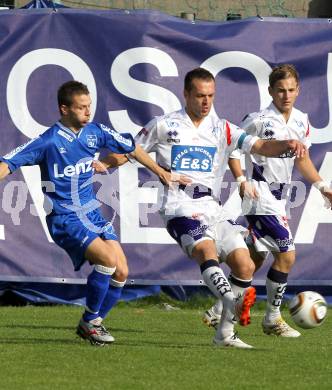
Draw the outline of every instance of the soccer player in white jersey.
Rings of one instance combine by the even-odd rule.
[[[115,153],[128,153],[156,173],[164,183],[168,183],[171,175],[156,164],[138,144],[137,148],[132,137],[129,133],[120,134],[104,125],[97,123],[89,122],[91,111],[91,99],[87,86],[77,81],[69,81],[61,86],[58,91],[58,103],[61,119],[38,137],[15,149],[0,159],[0,181],[21,166],[39,164],[43,183],[49,182],[53,185],[43,187],[45,197],[52,205],[52,210],[47,216],[46,221],[53,240],[68,253],[77,272],[87,259],[94,267],[87,279],[86,294],[86,309],[77,327],[77,334],[93,344],[101,345],[114,342],[114,338],[103,325],[103,320],[119,299],[128,274],[127,261],[112,224],[104,219],[98,209],[91,210],[91,205],[95,199],[91,178],[93,174],[92,164],[97,150],[103,147]],[[72,186],[73,180],[77,182],[77,186]]]
[[[186,74],[184,88],[185,108],[153,119],[140,132],[135,139],[147,152],[154,151],[159,165],[172,172],[175,177],[180,174],[187,175],[192,181],[191,185],[173,185],[165,189],[163,203],[160,211],[169,233],[178,243],[186,254],[198,263],[205,283],[214,295],[223,302],[223,310],[214,341],[216,345],[243,348],[253,348],[241,341],[234,332],[234,321],[236,317],[243,326],[250,322],[249,311],[255,300],[255,289],[250,287],[254,266],[243,238],[244,229],[226,218],[219,200],[221,184],[230,153],[238,148],[248,153],[252,152],[271,156],[291,151],[302,156],[306,148],[299,142],[291,140],[283,141],[265,141],[249,135],[227,121],[218,117],[211,109],[215,95],[215,81],[213,75],[205,69],[197,68]],[[106,167],[114,166],[117,158],[117,166],[126,162],[126,157],[111,155],[103,161]],[[219,265],[219,258],[223,258],[232,270],[231,282],[228,281]],[[240,294],[241,298],[235,303],[234,291],[236,296]]]
[[[288,275],[295,261],[295,249],[292,235],[287,221],[286,210],[286,203],[291,185],[291,178],[294,164],[308,182],[312,183],[323,195],[327,205],[331,208],[332,191],[319,175],[307,152],[303,157],[297,158],[290,153],[283,153],[277,158],[266,158],[256,154],[246,155],[246,173],[248,182],[253,187],[255,194],[255,199],[244,195],[242,186],[243,211],[249,223],[250,234],[247,240],[251,253],[256,265],[256,270],[261,266],[268,253],[272,252],[274,260],[267,274],[266,282],[267,298],[266,312],[262,322],[263,333],[287,337],[299,337],[300,333],[288,325],[281,316],[280,309],[287,283]],[[272,102],[269,107],[259,112],[248,115],[243,121],[241,126],[248,134],[265,139],[283,140],[292,138],[297,139],[310,148],[310,128],[308,116],[293,106],[299,93],[299,76],[294,66],[286,64],[274,68],[269,77],[269,92],[272,98]],[[243,175],[240,164],[239,155],[233,153],[229,163],[233,174],[240,183],[246,184],[246,179]],[[216,306],[212,311],[221,314]]]

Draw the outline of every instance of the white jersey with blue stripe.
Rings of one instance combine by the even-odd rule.
[[[256,141],[256,137],[249,136],[241,129],[211,112],[201,123],[197,128],[184,109],[152,119],[139,133],[134,140],[148,152],[156,152],[156,160],[159,165],[172,172],[186,175],[193,180],[192,189],[196,184],[202,188],[202,192],[209,188],[213,197],[219,199],[223,177],[226,170],[230,153],[238,147],[247,153]],[[202,199],[189,199],[180,188],[170,188],[166,194],[166,208],[169,203],[202,201]]]
[[[130,134],[121,134],[101,124],[93,123],[86,124],[77,134],[58,122],[38,137],[18,147],[0,159],[2,161],[8,164],[10,171],[13,172],[21,166],[34,165],[39,165],[41,170],[41,178],[44,184],[43,191],[52,203],[52,214],[66,214],[71,212],[95,198],[92,181],[87,182],[93,175],[92,163],[99,148],[106,148],[112,152],[122,154],[129,153],[135,149],[135,142]],[[44,183],[51,183],[49,186]]]
[[[246,173],[247,177],[255,186],[259,194],[258,201],[253,202],[251,199],[244,199],[243,204],[246,214],[267,215],[286,215],[286,204],[290,186],[294,164],[295,156],[286,153],[277,157],[266,157],[256,154],[246,155]],[[257,136],[262,139],[271,139],[282,140],[295,139],[300,141],[309,148],[311,144],[309,135],[310,131],[310,127],[308,115],[295,108],[292,109],[291,114],[287,122],[281,112],[271,103],[269,107],[259,112],[253,113],[247,116],[242,122],[240,126],[250,135]],[[232,157],[236,157],[233,153]]]

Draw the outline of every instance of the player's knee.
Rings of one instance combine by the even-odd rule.
[[[232,269],[232,273],[241,279],[251,279],[255,271],[255,266],[254,262],[250,259],[246,260],[248,261],[244,261],[236,266],[233,272],[233,270]]]
[[[192,251],[192,257],[198,260],[203,261],[210,259],[217,259],[217,253],[215,245],[213,241],[211,240],[204,240],[195,245],[195,246]]]
[[[116,280],[119,281],[123,282],[124,281],[128,278],[128,274],[129,272],[128,267],[126,263],[119,263],[117,267],[114,275]]]
[[[100,254],[100,255],[95,261],[95,263],[105,267],[117,267],[117,261],[116,257],[111,254],[104,254]]]

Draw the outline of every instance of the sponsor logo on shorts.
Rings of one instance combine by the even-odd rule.
[[[278,247],[283,248],[293,245],[293,243],[294,243],[292,238],[288,238],[284,239],[276,239],[276,244],[277,242]]]
[[[81,241],[80,246],[81,247],[84,245],[87,240],[88,240],[89,236],[85,236],[83,240]]]
[[[201,225],[194,229],[188,230],[188,234],[192,237],[194,238],[194,237],[204,234],[204,232],[208,229],[208,225]]]

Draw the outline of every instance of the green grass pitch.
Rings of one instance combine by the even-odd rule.
[[[103,347],[95,347],[75,336],[75,328],[83,308],[68,306],[50,306],[0,307],[0,388],[4,390],[55,389],[75,390],[80,389],[144,390],[149,389],[224,389],[296,389],[332,389],[332,309],[329,309],[328,318],[322,326],[311,330],[302,330],[302,337],[295,339],[285,339],[263,335],[260,324],[263,314],[262,305],[258,305],[252,311],[252,324],[245,328],[238,327],[240,338],[256,347],[252,350],[224,349],[212,346],[213,330],[206,327],[201,320],[203,307],[209,308],[210,300],[205,306],[177,304],[178,310],[168,310],[160,301],[156,303],[152,301],[144,304],[136,303],[126,304],[121,302],[106,322],[116,340],[114,344]],[[285,308],[285,320],[291,321]]]

